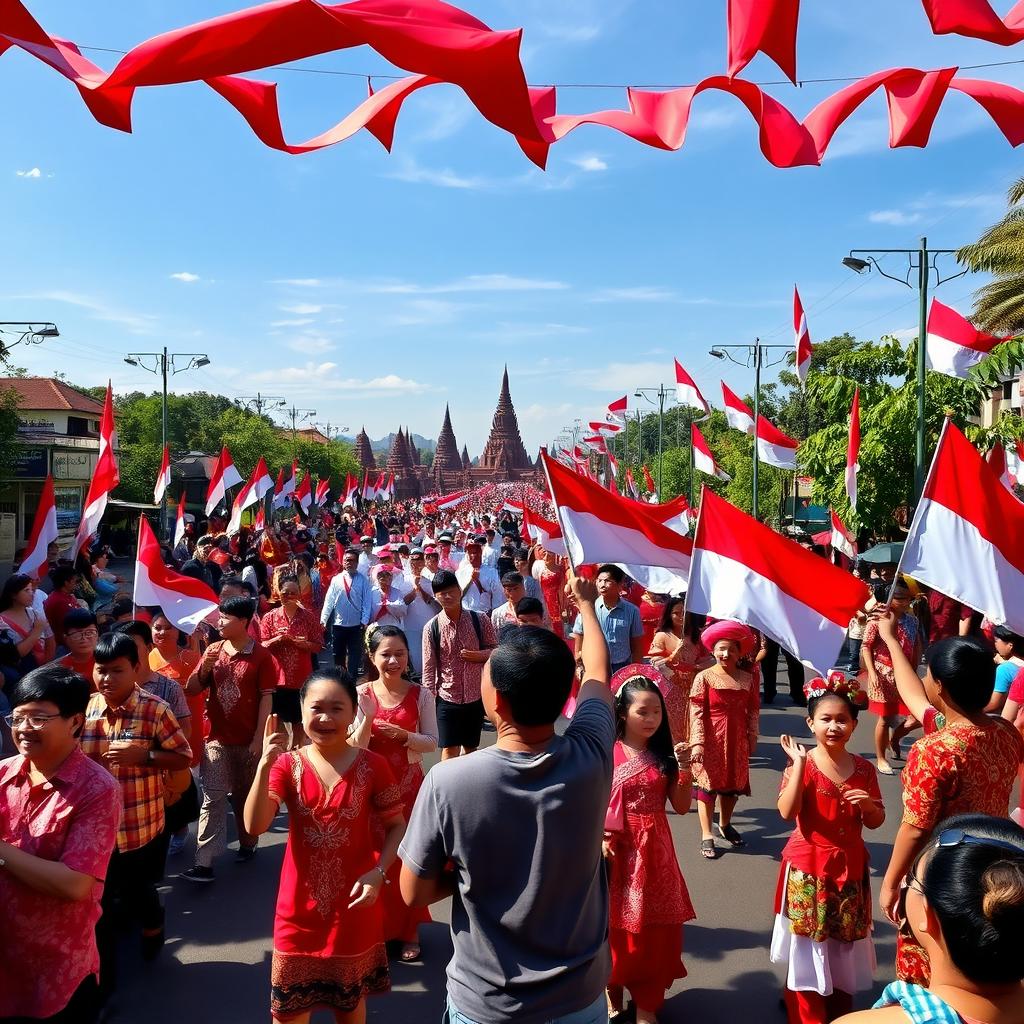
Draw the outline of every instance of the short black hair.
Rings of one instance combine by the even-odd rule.
[[[929,647],[925,653],[925,660],[933,678],[939,683],[955,705],[968,714],[982,710],[991,700],[995,682],[995,667],[991,651],[985,643],[973,637],[951,637],[939,641]]]
[[[140,663],[138,649],[133,638],[122,632],[113,631],[100,637],[93,654],[96,664],[107,664],[119,658],[125,658],[136,668]]]
[[[625,574],[619,566],[611,563],[607,563],[600,566],[596,575],[598,577],[603,574],[609,575],[613,581],[621,585],[624,582]]]
[[[29,672],[14,685],[8,696],[12,709],[33,702],[49,702],[56,706],[61,717],[68,718],[76,714],[84,714],[91,695],[91,685],[82,675],[58,662],[51,662]]]
[[[440,570],[434,577],[432,583],[433,592],[436,594],[440,592],[454,588],[460,588],[459,582],[455,574],[448,570]]]
[[[806,708],[808,718],[813,719],[820,704],[827,699],[833,699],[840,700],[846,707],[855,723],[858,720],[859,710],[858,706],[853,702],[845,692],[826,691],[813,697],[808,700]]]
[[[1010,629],[1008,626],[1000,624],[995,626],[993,630],[993,635],[995,638],[1012,645],[1014,655],[1019,657],[1024,655],[1024,637]]]
[[[217,593],[221,593],[226,586],[233,586],[243,590],[248,596],[253,596],[253,589],[251,585],[248,581],[237,575],[222,576]]]
[[[205,547],[215,545],[215,540],[210,534],[206,534],[197,539],[196,547]]]
[[[978,814],[965,814],[946,819],[933,830],[936,840],[923,850],[928,859],[918,876],[926,899],[938,919],[949,956],[956,968],[970,981],[984,985],[1017,984],[1024,976],[1024,961],[1020,956],[1020,936],[1024,927],[1024,829],[1009,820]],[[938,837],[948,832],[961,832],[977,840],[993,840],[1018,848],[1019,854],[1000,846],[962,841],[954,845],[938,846]]]
[[[361,554],[362,553],[358,547],[354,546],[350,546],[344,551],[344,556],[352,556],[358,559]]]
[[[76,608],[67,612],[63,619],[62,625],[65,635],[71,631],[84,629],[97,625],[97,620],[95,615],[90,610],[81,608]]]
[[[132,598],[128,597],[123,597],[114,601],[111,606],[111,615],[116,618],[128,614],[134,614],[134,603]]]
[[[358,694],[356,685],[347,672],[337,668],[317,669],[304,681],[299,691],[300,703],[304,703],[310,686],[319,681],[332,681],[344,689],[351,699],[354,709],[358,707]]]
[[[504,587],[513,587],[523,585],[524,579],[520,573],[513,571],[508,571],[501,578],[501,585]]]
[[[295,574],[287,573],[281,575],[278,579],[277,583],[279,591],[286,584],[293,584],[298,587],[299,583],[298,577]]]
[[[141,638],[146,646],[151,648],[153,645],[152,630],[149,624],[139,619],[115,624],[111,632],[124,634],[129,636]]]
[[[533,626],[525,626],[518,629],[493,651],[488,662],[491,683],[507,702],[514,722],[523,726],[536,726],[553,724],[559,716],[571,691],[575,672],[575,659],[565,641],[550,630]]]
[[[78,577],[80,574],[76,568],[72,565],[61,565],[51,571],[50,575],[54,589],[58,589],[62,587],[73,578]]]
[[[251,622],[256,612],[256,602],[251,598],[238,596],[222,599],[217,608],[224,614],[243,619],[248,623]]]
[[[544,607],[541,601],[536,598],[527,596],[520,599],[516,604],[515,609],[517,616],[530,615],[537,615],[544,616]]]

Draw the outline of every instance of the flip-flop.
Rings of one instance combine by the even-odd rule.
[[[421,947],[417,944],[411,943],[403,946],[400,955],[400,960],[404,963],[413,963],[420,960],[422,954]]]
[[[887,765],[884,767],[876,764],[876,770],[879,774],[887,776],[892,776],[896,775],[896,772],[891,766]]]
[[[734,827],[730,824],[724,828],[718,825],[718,831],[721,836],[735,848],[740,848],[745,846],[746,842]]]
[[[701,840],[700,851],[701,855],[704,859],[711,860],[718,859],[719,855],[717,849],[714,838]]]

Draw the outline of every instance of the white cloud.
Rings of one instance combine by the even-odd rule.
[[[199,281],[200,277],[196,273],[184,272],[171,273],[170,278],[184,283],[193,283]]]
[[[313,315],[321,313],[324,309],[324,305],[308,303],[296,303],[291,305],[283,305],[279,307],[283,312],[294,314],[301,317]]]
[[[289,385],[296,393],[316,395],[326,392],[346,393],[366,397],[380,396],[385,397],[422,393],[429,390],[428,386],[415,380],[392,374],[366,379],[337,376],[338,364],[333,362],[309,362],[302,366],[269,369],[249,375],[246,379],[250,385],[274,384]]]
[[[315,334],[301,334],[287,341],[287,347],[294,351],[308,355],[321,355],[333,350],[335,346],[331,340],[321,335]]]
[[[299,318],[295,319],[288,319],[272,321],[270,325],[273,328],[296,327],[306,326],[314,323],[315,321],[309,318]]]
[[[591,301],[596,302],[665,302],[676,301],[677,295],[673,290],[659,286],[634,286],[632,287],[618,287],[605,289],[591,296]],[[690,300],[696,304],[700,300]]]
[[[269,282],[272,284],[304,288],[313,288],[320,287],[323,283],[321,279],[315,278],[288,278],[284,279],[276,279]]]
[[[492,329],[480,332],[479,337],[496,338],[507,340],[519,340],[557,336],[575,336],[590,333],[591,328],[577,325],[573,325],[554,322],[544,323],[521,323],[505,321],[500,321]]]
[[[646,362],[615,362],[603,367],[595,367],[575,370],[569,374],[571,382],[586,389],[598,391],[617,392],[620,396],[625,388],[630,393],[638,386],[654,386],[671,375],[671,365],[664,360]]]
[[[436,142],[445,140],[459,133],[474,115],[474,111],[471,105],[461,93],[448,94],[430,91],[421,93],[417,98],[416,110],[425,123],[412,137],[412,142]]]
[[[356,286],[361,290],[382,294],[414,294],[418,295],[499,292],[560,291],[569,289],[569,285],[557,280],[528,278],[500,273],[468,275],[450,282],[432,285],[399,281]]]
[[[576,166],[583,171],[589,173],[600,172],[608,170],[608,165],[602,158],[595,154],[586,154],[579,157],[571,158],[569,162]]]
[[[29,294],[6,296],[8,300],[14,299],[38,302],[61,302],[85,310],[95,319],[121,325],[134,333],[145,334],[152,330],[158,318],[154,315],[141,313],[109,305],[101,300],[84,294],[61,290],[53,290]]]
[[[385,318],[387,324],[400,327],[438,325],[451,323],[462,308],[459,304],[444,300],[423,298],[409,301],[404,308]]]
[[[921,218],[921,213],[910,213],[894,209],[887,209],[869,212],[868,219],[869,223],[893,226],[905,226],[919,222]]]
[[[20,170],[16,171],[17,176],[30,179],[39,179],[42,177],[42,173],[39,167],[34,167],[28,170]]]
[[[479,176],[471,177],[461,175],[449,168],[432,169],[421,166],[407,157],[399,169],[388,173],[386,177],[402,182],[432,185],[438,187],[462,190],[475,190],[495,187],[497,180]]]

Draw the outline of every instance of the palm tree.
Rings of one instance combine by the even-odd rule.
[[[1018,336],[1024,334],[1024,178],[1016,181],[1008,191],[1009,208],[1002,220],[988,229],[978,241],[959,250],[956,259],[976,272],[986,272],[993,275],[993,280],[978,290],[973,317],[976,326],[992,333]]]

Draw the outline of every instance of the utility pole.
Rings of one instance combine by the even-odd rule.
[[[293,445],[293,458],[297,452],[297,424],[300,422],[306,422],[318,413],[313,409],[299,409],[293,406],[289,409],[285,409],[285,415],[291,419],[291,426]]]
[[[663,470],[664,426],[664,414],[666,398],[670,395],[675,396],[676,388],[667,388],[662,383],[657,389],[651,388],[638,388],[635,392],[635,397],[643,397],[654,404],[650,397],[651,393],[658,397],[659,418],[658,457],[658,481],[659,497],[664,493]]]
[[[259,392],[254,396],[248,397],[244,397],[239,400],[245,407],[253,406],[258,416],[263,416],[264,410],[282,408],[286,405],[286,398],[279,396],[273,396],[263,395]]]

